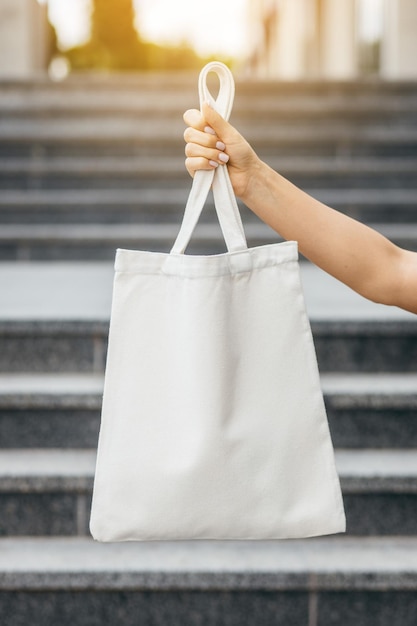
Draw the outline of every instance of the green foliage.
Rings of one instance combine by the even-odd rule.
[[[209,59],[203,59],[186,43],[176,46],[163,46],[144,41],[137,32],[134,25],[135,15],[132,0],[93,0],[93,6],[91,18],[91,38],[86,44],[66,51],[65,54],[73,70],[84,70],[95,69],[111,71],[135,71],[162,70],[167,71],[190,70],[198,69]]]

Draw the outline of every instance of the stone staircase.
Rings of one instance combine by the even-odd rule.
[[[113,80],[81,78],[58,85],[48,82],[2,83],[0,94],[0,260],[113,260],[115,247],[151,246],[155,250],[169,250],[189,188],[189,180],[185,174],[182,113],[186,108],[197,106],[196,77],[151,77]],[[283,84],[238,82],[233,120],[262,156],[291,180],[327,203],[371,224],[405,247],[417,249],[416,190],[417,152],[417,89],[416,85],[371,83],[333,84]],[[213,211],[207,211],[190,252],[219,251],[218,231],[213,226]],[[277,236],[245,212],[249,242],[254,246],[266,240],[275,240]]]
[[[80,78],[58,85],[45,82],[2,84],[0,90],[0,464],[0,623],[8,626],[97,625],[195,626],[275,625],[298,626],[415,626],[417,603],[417,318],[402,311],[369,303],[314,267],[302,262],[302,274],[349,525],[346,535],[295,541],[259,542],[158,542],[100,545],[89,539],[88,520],[98,432],[115,251],[116,246],[168,251],[177,231],[190,182],[183,168],[182,111],[196,104],[196,76]],[[401,244],[417,251],[417,84],[306,84],[238,83],[233,120],[272,165],[322,200],[384,231]],[[210,203],[189,250],[200,254],[224,250]],[[251,246],[280,239],[242,206],[245,227]]]

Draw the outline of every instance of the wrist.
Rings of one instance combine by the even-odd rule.
[[[248,171],[250,172],[244,191],[240,196],[243,202],[250,208],[257,197],[259,200],[259,194],[264,194],[268,183],[270,167],[258,157],[256,156]]]

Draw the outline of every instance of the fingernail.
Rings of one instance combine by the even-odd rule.
[[[214,161],[210,160],[209,159],[209,164],[213,167],[217,168],[218,167],[218,163]]]
[[[226,147],[224,143],[220,141],[219,140],[216,144],[216,148],[219,150],[224,151]]]
[[[219,160],[224,161],[222,162],[227,163],[229,160],[229,155],[226,154],[222,152],[219,155]]]
[[[204,128],[204,132],[214,135],[217,133],[211,128],[212,127],[207,126]]]

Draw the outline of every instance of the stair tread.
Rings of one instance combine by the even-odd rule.
[[[75,173],[86,176],[99,173],[106,174],[139,174],[141,170],[158,166],[161,174],[179,169],[184,173],[184,179],[189,180],[186,176],[184,168],[184,159],[182,154],[167,156],[163,154],[136,156],[113,156],[87,157],[74,156],[66,157],[61,156],[19,157],[0,157],[0,168],[2,172],[11,173],[28,171],[32,173]],[[346,172],[351,173],[379,173],[383,174],[395,172],[416,174],[417,168],[417,159],[413,157],[359,157],[355,158],[349,157],[275,157],[269,156],[268,160],[269,164],[277,169],[289,170],[293,173],[302,173],[329,174]]]
[[[1,79],[0,83],[3,92],[9,89],[26,91],[42,88],[49,91],[71,91],[78,88],[84,90],[105,90],[114,88],[118,92],[121,88],[136,89],[140,87],[181,86],[195,86],[195,79],[198,75],[198,71],[179,71],[175,70],[167,72],[152,71],[148,72],[131,72],[109,73],[94,71],[86,73],[80,72],[71,73],[65,80],[57,82],[51,81],[47,74],[39,73],[24,80],[6,76]],[[392,80],[381,80],[376,77],[359,78],[354,80],[340,80],[336,79],[331,81],[315,78],[299,81],[252,77],[236,72],[236,81],[240,88],[247,88],[249,92],[253,92],[254,86],[275,92],[283,90],[289,92],[302,93],[317,90],[321,90],[327,93],[348,93],[356,91],[374,93],[386,92],[390,93],[417,92],[417,87],[414,81],[406,79]]]
[[[19,404],[19,398],[28,397],[58,398],[62,396],[70,396],[82,398],[86,396],[94,396],[101,398],[103,391],[104,375],[96,373],[0,373],[0,406],[15,401]],[[346,396],[350,395],[361,396],[408,396],[417,397],[417,373],[366,373],[362,374],[348,373],[321,373],[320,378],[323,393],[329,397]]]
[[[30,448],[20,449],[0,449],[0,490],[9,489],[10,480],[28,479],[33,482],[57,478],[76,478],[90,480],[94,477],[96,454],[96,449],[90,449]],[[366,481],[378,481],[381,488],[389,484],[390,479],[409,478],[417,482],[417,449],[337,449],[335,453],[337,469],[342,480],[353,479],[362,479]],[[383,484],[383,478],[388,482]],[[417,490],[416,483],[413,490]]]
[[[15,90],[7,93],[1,88],[0,95],[0,111],[4,118],[17,123],[19,119],[28,123],[38,120],[45,121],[43,114],[49,114],[49,119],[81,120],[86,118],[95,120],[106,117],[153,120],[156,116],[161,119],[179,115],[188,107],[198,106],[198,97],[196,85],[179,93],[175,90],[167,96],[166,85],[161,85],[159,89],[139,92],[121,89],[117,92],[83,93],[72,90],[67,93],[58,91],[46,93],[40,89],[30,94],[23,94]],[[244,119],[248,114],[253,114],[254,110],[261,112],[262,116],[255,118],[255,123],[262,123],[265,117],[274,118],[281,116],[297,116],[316,119],[318,115],[328,117],[335,113],[340,117],[359,118],[363,116],[376,120],[381,115],[397,119],[404,115],[411,115],[412,119],[416,118],[417,93],[354,94],[308,93],[296,94],[249,92],[244,89],[245,85],[237,85],[233,113],[234,118]]]
[[[14,373],[0,373],[0,406],[5,397],[11,398],[14,395],[29,396],[52,396],[73,395],[81,397],[87,395],[102,395],[104,379],[103,374],[87,373]]]
[[[110,205],[122,205],[126,203],[134,204],[138,207],[165,204],[169,206],[185,205],[189,189],[189,179],[184,177],[184,183],[181,187],[167,188],[113,189],[85,189],[81,190],[73,189],[30,189],[26,190],[8,189],[2,190],[0,196],[0,208],[10,206],[17,208],[21,206],[36,209],[39,205],[51,207],[58,212],[68,206],[83,204],[100,206],[104,208]],[[336,205],[345,203],[367,205],[378,205],[405,204],[417,207],[417,183],[415,188],[368,188],[362,189],[342,188],[334,189],[316,188],[308,192],[327,204]]]
[[[379,395],[383,396],[394,395],[417,395],[417,373],[380,373],[376,374],[370,373],[357,374],[353,373],[326,373],[321,375],[322,387],[325,394],[331,396],[351,394],[360,395]]]
[[[145,238],[150,241],[158,241],[162,239],[166,239],[174,241],[179,229],[178,223],[157,223],[115,224],[105,224],[101,223],[85,224],[7,224],[1,225],[0,240],[5,241],[17,238],[30,241],[47,239],[66,240],[97,240],[116,241],[121,238],[133,241]],[[389,238],[396,236],[417,237],[417,221],[416,223],[394,224],[377,223],[369,225]],[[274,230],[264,223],[258,221],[245,224],[245,231],[249,238],[268,237],[277,241],[282,240]],[[222,236],[217,223],[199,223],[197,227],[198,238],[211,240]]]
[[[148,120],[146,124],[140,124],[135,119],[121,116],[104,118],[91,115],[77,120],[71,119],[65,120],[50,118],[43,120],[0,120],[0,141],[48,141],[73,143],[77,141],[88,141],[92,144],[101,144],[107,141],[136,141],[143,142],[151,140],[154,144],[159,141],[168,144],[173,141],[181,142],[184,129],[180,114],[177,122],[169,119]],[[367,125],[344,124],[339,121],[328,122],[327,126],[310,124],[296,120],[283,126],[266,123],[251,123],[245,131],[247,138],[252,142],[256,142],[259,150],[263,141],[268,144],[290,140],[304,143],[311,140],[320,143],[330,141],[355,143],[376,142],[386,142],[410,144],[417,142],[417,128],[413,126],[377,124]]]
[[[114,271],[111,263],[54,262],[8,263],[0,263],[0,293],[8,293],[8,297],[0,300],[0,322],[14,323],[52,321],[60,322],[109,321],[110,314],[112,287]],[[370,302],[318,268],[308,263],[300,263],[307,310],[312,321],[345,323],[349,322],[396,323],[396,332],[401,333],[407,332],[417,324],[416,316],[400,309]],[[54,292],[55,298],[49,297]]]
[[[170,223],[156,223],[130,224],[31,224],[3,224],[0,231],[0,240],[6,240],[15,238],[32,240],[50,238],[65,240],[75,239],[79,241],[86,240],[99,240],[104,239],[115,242],[121,237],[134,241],[138,238],[144,238],[158,241],[165,238],[173,242],[179,230],[179,224],[174,222]],[[247,224],[245,229],[249,235],[259,237],[269,234],[278,240],[279,238],[276,232],[262,222]],[[199,237],[211,239],[219,237],[221,233],[216,223],[201,223],[197,225]],[[415,225],[407,225],[407,232]],[[417,223],[414,228],[417,230]]]
[[[389,584],[391,589],[402,588],[410,590],[417,590],[417,537],[339,537],[334,536],[286,541],[187,541],[163,542],[132,542],[102,545],[89,538],[0,538],[0,589],[46,588],[50,589],[69,588],[147,589],[178,588],[253,588],[298,589],[313,586],[317,589],[344,589],[357,588],[381,590]]]
[[[161,81],[149,88],[133,90],[126,88],[108,89],[82,90],[73,85],[72,89],[61,89],[56,84],[51,90],[40,84],[30,91],[18,87],[6,89],[2,81],[0,96],[0,113],[31,115],[35,112],[56,113],[71,115],[82,113],[151,114],[155,111],[168,114],[190,106],[196,99],[195,84],[180,85],[176,90],[171,90],[169,99],[165,97],[167,85]],[[237,83],[234,115],[238,116],[254,109],[271,114],[290,113],[311,115],[317,113],[336,112],[341,115],[381,113],[388,114],[415,113],[417,94],[414,85],[410,84],[408,89],[399,96],[396,91],[392,92],[392,87],[364,93],[330,93],[325,90],[318,94],[308,89],[303,93],[297,93],[297,88],[291,93],[280,84],[276,84],[274,89],[265,90],[260,83],[256,83],[256,89],[247,89],[251,82]]]

